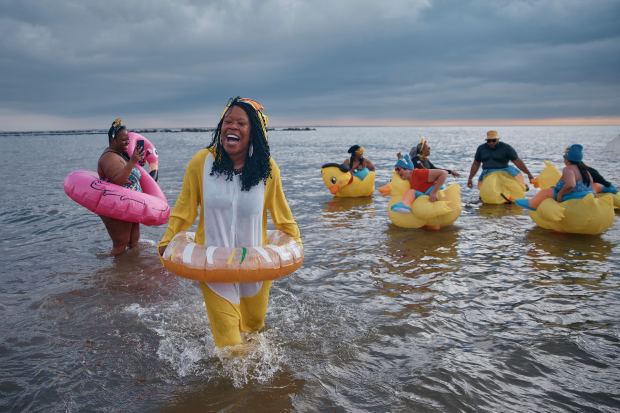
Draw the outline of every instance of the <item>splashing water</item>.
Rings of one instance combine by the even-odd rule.
[[[240,388],[252,382],[264,384],[268,382],[282,367],[285,362],[284,352],[279,346],[273,345],[269,339],[268,334],[262,333],[253,333],[245,336],[245,343],[236,346],[232,346],[214,350],[221,364],[221,371],[222,375],[232,380],[232,383],[235,388]]]
[[[128,306],[123,310],[138,317],[142,323],[157,334],[160,338],[157,356],[171,366],[179,378],[190,376],[229,379],[234,387],[240,388],[252,382],[266,383],[281,369],[285,359],[282,349],[270,343],[269,332],[247,334],[243,334],[244,344],[222,348],[215,347],[210,331],[206,314],[199,300],[192,300],[193,304],[189,302],[176,302],[167,307],[147,308],[135,303]]]

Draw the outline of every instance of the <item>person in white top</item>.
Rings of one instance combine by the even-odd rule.
[[[166,233],[159,244],[159,252],[162,256],[165,248],[175,234],[192,226],[200,210],[199,224],[196,233],[196,242],[207,246],[230,247],[256,247],[266,244],[267,211],[276,228],[299,240],[300,233],[284,195],[278,166],[271,157],[267,137],[267,118],[260,103],[250,99],[237,97],[230,100],[216,129],[211,144],[196,154],[187,166],[182,189],[171,215]],[[244,283],[200,283],[204,296],[215,344],[219,347],[242,343],[241,332],[258,331],[263,328],[267,309],[271,281]]]

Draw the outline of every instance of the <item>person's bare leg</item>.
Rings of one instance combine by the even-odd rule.
[[[137,246],[140,238],[140,224],[138,223],[133,223],[131,229],[131,230],[128,248],[133,248]]]
[[[546,188],[548,189],[543,189],[538,192],[535,196],[529,199],[528,200],[528,205],[532,208],[536,209],[542,202],[544,200],[548,198],[553,198],[553,188]]]
[[[595,193],[601,193],[604,188],[605,188],[602,184],[596,183],[592,183],[592,188]]]
[[[410,189],[405,192],[405,193],[402,198],[402,201],[406,206],[411,207],[413,203],[415,200],[415,191],[414,189]]]
[[[131,230],[133,224],[128,222],[122,221],[107,217],[100,216],[105,225],[109,235],[113,243],[112,249],[110,253],[112,256],[116,256],[124,252],[129,242]]]

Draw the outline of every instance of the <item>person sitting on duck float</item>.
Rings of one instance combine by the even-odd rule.
[[[352,172],[354,176],[358,176],[359,178],[363,180],[369,171],[375,171],[375,167],[373,163],[368,159],[363,157],[364,151],[364,147],[356,144],[350,147],[347,152],[351,154],[349,159],[344,160],[343,164],[347,166]],[[363,171],[366,167],[367,171]]]
[[[431,202],[437,201],[437,194],[446,180],[448,175],[447,170],[437,169],[415,169],[409,155],[403,155],[399,152],[397,155],[398,159],[395,165],[395,170],[402,180],[409,181],[411,188],[403,196],[403,200],[392,207],[392,211],[406,213],[411,213],[411,206],[415,200],[417,192],[428,195]]]
[[[615,209],[620,209],[620,194],[617,189],[612,183],[608,181],[595,169],[587,165],[585,165],[593,180],[592,187],[593,191],[597,194],[608,194],[612,196]]]
[[[541,189],[534,197],[529,200],[525,198],[517,200],[516,204],[524,208],[535,210],[541,203],[545,199],[552,198],[558,202],[560,202],[571,199],[580,199],[593,192],[592,185],[593,180],[586,166],[583,162],[583,146],[578,144],[574,144],[567,147],[564,156],[565,167],[562,172],[562,176],[555,186],[551,188]]]
[[[438,168],[430,161],[429,157],[431,152],[431,148],[426,138],[422,136],[420,142],[414,147],[410,150],[409,155],[414,166],[414,169],[443,169],[449,174],[457,178],[461,175],[457,171],[448,169]]]
[[[606,193],[617,194],[618,192],[617,188],[610,182],[605,179],[597,170],[589,166],[584,164],[586,168],[590,174],[592,178],[593,184],[592,182],[592,187],[595,193]]]
[[[468,188],[473,188],[473,179],[482,164],[482,172],[479,178],[478,187],[480,190],[480,196],[483,202],[493,204],[512,203],[514,199],[523,197],[528,187],[525,185],[522,172],[526,174],[531,182],[534,178],[524,163],[519,157],[515,149],[510,145],[500,141],[499,135],[497,131],[491,130],[486,133],[486,143],[479,145],[476,151],[474,160],[471,165],[470,172],[467,183]],[[505,179],[497,184],[503,190],[498,193],[498,189],[491,183],[491,187],[483,184],[485,178],[489,175],[498,173],[503,171],[513,177],[517,182]],[[509,165],[509,161],[513,162],[515,166]],[[494,179],[499,179],[496,175]]]

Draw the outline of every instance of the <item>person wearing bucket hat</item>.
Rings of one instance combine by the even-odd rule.
[[[563,155],[565,166],[562,171],[562,175],[555,187],[540,190],[532,199],[518,199],[515,203],[523,208],[532,209],[536,209],[544,199],[552,198],[559,202],[571,199],[577,199],[582,198],[588,194],[593,193],[592,184],[592,177],[588,171],[587,167],[583,162],[583,146],[579,144],[573,144],[566,148]]]
[[[527,175],[531,183],[534,178],[523,161],[519,158],[515,149],[510,145],[500,141],[500,137],[497,131],[493,130],[489,130],[486,135],[486,143],[479,145],[476,151],[475,156],[470,169],[470,173],[467,182],[469,188],[473,188],[473,179],[481,165],[483,170],[479,178],[480,183],[488,173],[500,170],[504,170],[522,182],[523,180],[521,172]],[[517,168],[508,164],[511,160]]]
[[[411,148],[409,155],[413,164],[415,169],[441,169],[445,170],[449,174],[456,178],[460,176],[458,172],[454,170],[445,169],[441,168],[437,168],[429,159],[431,151],[431,148],[426,138],[422,135],[420,142],[416,146]]]
[[[375,171],[375,167],[373,163],[367,158],[363,157],[364,151],[364,147],[356,144],[350,147],[347,152],[350,154],[350,158],[345,160],[343,163],[345,165],[351,170],[355,173],[356,172],[366,168],[370,171]]]
[[[267,135],[267,117],[261,104],[253,99],[236,97],[229,100],[214,132],[210,145],[196,153],[187,166],[182,187],[169,220],[168,227],[158,246],[159,255],[163,255],[167,246],[176,234],[190,228],[198,215],[199,219],[195,237],[196,243],[208,246],[231,248],[261,246],[267,238],[266,230],[268,211],[275,228],[300,241],[300,231],[294,219],[283,191],[279,167],[271,156]],[[271,281],[244,283],[230,283],[200,282],[214,341],[218,347],[240,344],[242,332],[259,332],[263,327],[268,305]]]
[[[108,133],[109,146],[104,151],[98,160],[97,173],[102,180],[126,187],[135,191],[142,192],[140,183],[141,171],[135,166],[145,157],[142,149],[134,150],[131,157],[127,153],[129,142],[128,131],[121,118],[116,118],[110,127]],[[110,254],[114,256],[120,255],[128,249],[136,246],[140,237],[140,230],[139,223],[128,222],[104,216],[100,216],[112,241],[113,245]]]

